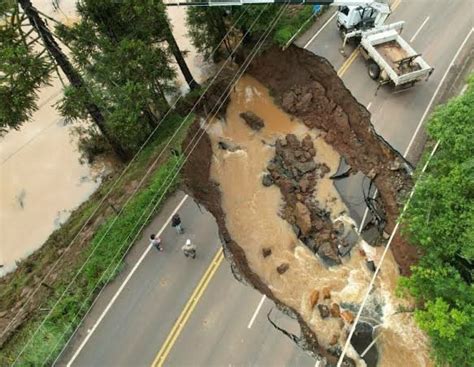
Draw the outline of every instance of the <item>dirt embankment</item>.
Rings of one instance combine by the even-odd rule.
[[[400,212],[401,202],[413,184],[408,172],[410,164],[380,136],[376,132],[370,121],[370,114],[351,94],[328,61],[302,49],[292,46],[285,53],[275,48],[264,53],[251,64],[249,73],[270,89],[275,97],[275,101],[281,106],[283,110],[299,119],[310,128],[317,128],[325,132],[324,140],[334,147],[352,168],[352,173],[360,171],[373,181],[379,192],[384,208],[386,224],[385,231],[390,232],[393,228]],[[393,242],[392,249],[402,274],[409,274],[409,268],[418,258],[417,250],[400,238]]]

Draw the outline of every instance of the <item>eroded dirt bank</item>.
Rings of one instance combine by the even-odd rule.
[[[230,262],[237,278],[246,281],[273,300],[281,308],[297,317],[302,329],[301,346],[324,357],[330,364],[334,364],[367,288],[372,273],[367,265],[368,260],[378,263],[383,247],[369,247],[354,230],[354,224],[330,177],[336,172],[342,156],[353,168],[373,178],[381,193],[389,228],[393,225],[399,210],[398,204],[400,197],[411,185],[409,175],[403,168],[404,160],[374,133],[368,114],[347,91],[328,62],[298,49],[291,49],[284,53],[273,49],[260,57],[252,67],[252,73],[271,89],[273,95],[289,115],[277,107],[264,86],[251,77],[244,77],[234,90],[224,118],[209,122],[200,120],[191,128],[185,147],[197,133],[203,135],[185,167],[185,183],[191,194],[215,216],[227,258]],[[370,336],[378,334],[377,349],[365,361],[370,365],[393,366],[397,365],[429,366],[424,335],[417,330],[409,314],[397,312],[399,305],[408,306],[406,302],[395,297],[394,290],[399,271],[393,256],[389,254],[362,318]],[[360,345],[353,340],[356,350],[351,350],[346,361],[347,366],[365,364],[357,355],[365,348],[367,340],[361,339]]]

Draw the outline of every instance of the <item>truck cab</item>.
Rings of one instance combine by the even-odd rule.
[[[365,30],[371,28],[375,26],[376,19],[378,15],[378,11],[372,7],[354,6],[340,6],[338,10],[337,19],[337,25],[340,30],[343,34],[356,30]]]

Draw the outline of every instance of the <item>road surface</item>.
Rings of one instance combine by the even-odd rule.
[[[149,366],[156,362],[170,366],[314,366],[315,361],[295,346],[286,336],[274,329],[265,318],[272,304],[255,291],[235,281],[228,265],[218,253],[218,240],[215,223],[207,212],[202,213],[191,199],[187,199],[179,210],[185,226],[198,245],[198,258],[194,261],[184,258],[178,248],[188,235],[177,236],[168,225],[162,235],[165,245],[165,253],[149,251],[125,286],[121,286],[147,245],[146,237],[139,243],[127,259],[127,267],[121,276],[105,290],[60,358],[58,365],[89,366]],[[349,47],[345,57],[339,53],[340,39],[333,19],[308,43],[317,30],[302,37],[301,42],[309,50],[327,58],[331,62],[355,97],[370,110],[377,132],[411,160],[420,150],[412,138],[424,117],[444,87],[439,88],[441,80],[449,83],[450,77],[446,72],[463,43],[465,48],[472,48],[474,36],[467,37],[473,26],[473,3],[469,0],[440,1],[419,0],[415,1],[395,1],[390,21],[406,20],[403,34],[436,70],[429,81],[403,93],[393,94],[389,88],[381,88],[375,96],[376,83],[369,79],[363,59],[359,56],[352,56]],[[340,189],[351,194],[345,198],[353,203],[350,211],[360,223],[366,207],[361,201],[361,182],[353,181]],[[175,205],[181,202],[182,194],[178,194],[148,228],[145,234],[158,230],[168,217]],[[296,322],[274,310],[271,317],[281,325],[297,334]],[[121,293],[113,298],[119,288]]]

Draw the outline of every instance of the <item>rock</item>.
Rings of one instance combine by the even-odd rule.
[[[325,287],[322,289],[322,293],[323,299],[330,299],[331,297],[331,292],[329,287]]]
[[[304,150],[309,151],[309,150],[314,148],[313,142],[311,137],[310,135],[306,135],[304,139],[303,139],[301,143]]]
[[[286,141],[287,141],[290,148],[295,149],[299,149],[300,145],[300,143],[296,136],[293,134],[288,134],[286,137]]]
[[[360,256],[365,257],[366,257],[366,254],[364,250],[363,249],[359,249],[359,252]]]
[[[323,261],[329,266],[337,265],[341,263],[336,250],[332,247],[331,243],[327,242],[325,242],[320,245],[318,249],[318,254]]]
[[[329,317],[330,313],[328,306],[322,304],[318,304],[318,309],[320,313],[321,317],[321,318],[325,319],[325,318]]]
[[[283,263],[277,267],[277,271],[280,275],[286,272],[289,268],[289,264],[287,263]]]
[[[313,290],[310,296],[310,306],[311,310],[314,309],[314,308],[317,303],[319,299],[319,291],[317,290]]]
[[[331,306],[330,311],[332,317],[340,317],[340,308],[338,304],[337,303],[333,303]]]
[[[389,168],[390,170],[395,171],[400,169],[401,167],[401,165],[399,161],[398,160],[394,160],[394,161],[390,163]]]
[[[367,268],[372,272],[375,272],[376,271],[376,267],[374,261],[370,260],[367,260],[366,263]]]
[[[317,167],[316,164],[317,163],[312,160],[311,160],[307,162],[295,162],[294,166],[297,170],[303,174],[306,173],[314,171]]]
[[[320,166],[321,173],[321,177],[323,177],[328,173],[330,172],[330,168],[324,163],[323,162]]]
[[[302,192],[305,193],[307,192],[310,184],[309,180],[306,178],[302,178],[299,182],[299,186]]]
[[[0,313],[0,318],[3,318],[6,314],[7,316],[8,311],[3,311],[1,312]]]
[[[219,141],[218,143],[218,147],[223,150],[234,152],[238,150],[241,150],[241,147],[232,143],[223,141]]]
[[[292,91],[289,91],[283,96],[282,101],[282,107],[286,110],[290,112],[294,112],[295,110],[295,103],[297,98],[296,94]]]
[[[376,177],[377,173],[375,169],[376,168],[373,168],[368,172],[367,177],[372,180]]]
[[[302,203],[298,201],[296,204],[295,213],[296,219],[296,223],[304,235],[306,235],[310,232],[311,228],[311,220],[310,213],[307,207]]]
[[[247,111],[247,112],[240,113],[240,115],[239,115],[247,124],[252,130],[258,131],[264,127],[264,121],[258,116],[252,112],[251,111]]]
[[[280,139],[279,140],[282,147],[286,147],[287,145],[287,141],[285,137],[284,137]]]
[[[294,153],[294,154],[296,158],[300,158],[300,157],[304,156],[304,152],[299,150],[296,150]]]
[[[264,258],[265,258],[271,255],[272,253],[272,252],[271,248],[263,248],[262,250],[262,254]]]
[[[329,341],[329,345],[331,345],[331,346],[336,344],[338,342],[340,335],[338,334],[334,334],[332,337],[330,343]]]
[[[308,152],[313,158],[316,154],[316,150],[313,148],[312,148],[308,150]]]
[[[352,312],[345,310],[347,311],[343,311],[340,313],[340,317],[346,322],[350,324],[352,324],[354,320],[354,314],[353,316]]]
[[[312,155],[308,152],[304,152],[303,157],[304,155],[304,159],[307,161],[309,160],[314,156]]]
[[[269,187],[270,186],[274,183],[272,176],[269,174],[265,174],[262,179],[262,183],[265,187]]]

